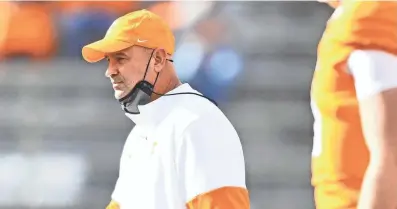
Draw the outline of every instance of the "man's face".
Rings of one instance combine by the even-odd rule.
[[[127,49],[114,53],[107,55],[107,59],[109,64],[105,74],[110,80],[112,84],[113,88],[115,92],[115,98],[118,99],[122,98],[128,94],[134,87],[137,83],[143,79],[147,65],[149,61],[150,54],[147,49],[138,46],[134,46]],[[149,75],[149,69],[148,72]]]

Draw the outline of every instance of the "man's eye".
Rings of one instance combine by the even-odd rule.
[[[116,60],[119,62],[124,60],[125,59],[121,57],[117,57]]]

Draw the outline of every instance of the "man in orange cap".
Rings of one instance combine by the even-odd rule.
[[[329,20],[326,28],[318,47],[317,64],[313,79],[311,91],[311,104],[315,120],[314,127],[314,142],[312,156],[312,183],[315,188],[316,209],[397,209],[397,65],[397,1],[369,1],[343,0],[328,2],[337,9]]]
[[[127,116],[136,124],[126,141],[120,161],[120,173],[108,209],[130,209],[134,208],[159,209],[249,209],[249,198],[245,182],[245,169],[243,153],[239,138],[234,128],[222,112],[212,101],[193,89],[187,84],[181,84],[175,72],[172,61],[172,56],[174,52],[174,37],[168,25],[158,16],[146,10],[140,10],[118,18],[111,26],[103,39],[83,47],[82,52],[84,59],[89,62],[96,62],[106,57],[109,63],[105,74],[112,82],[116,97],[120,102]]]

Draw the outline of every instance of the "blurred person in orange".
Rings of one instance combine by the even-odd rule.
[[[120,172],[108,209],[131,208],[162,209],[248,209],[250,203],[245,181],[245,166],[243,153],[239,136],[230,122],[213,101],[192,88],[188,83],[182,84],[177,76],[173,65],[172,55],[174,54],[175,38],[170,28],[163,19],[153,13],[146,10],[140,10],[125,15],[119,18],[111,25],[103,39],[83,47],[82,52],[83,58],[90,63],[97,62],[105,58],[108,60],[108,67],[105,74],[111,81],[115,93],[115,97],[120,103],[127,117],[131,119],[135,124],[125,143],[120,162]]]
[[[397,61],[397,1],[365,1],[345,0],[330,2],[336,9],[328,21],[325,31],[318,46],[317,62],[311,89],[311,106],[315,120],[314,125],[314,141],[312,155],[312,183],[315,189],[315,200],[317,209],[397,209],[397,135]]]
[[[1,31],[0,58],[2,59],[13,56],[26,56],[38,59],[47,59],[52,57],[55,53],[57,42],[57,35],[51,15],[51,10],[49,4],[45,2],[36,2],[33,1],[29,2],[1,2],[0,9],[0,17],[2,17],[0,21],[1,26],[4,30]]]
[[[133,9],[137,8],[139,4],[139,1],[61,1],[59,2],[54,2],[54,3],[58,9],[63,12],[69,13],[71,14],[78,11],[84,11],[95,10],[99,9],[111,13],[115,15],[123,15],[127,13]]]
[[[10,22],[10,18],[16,7],[15,3],[11,2],[3,1],[5,2],[0,2],[0,48],[3,48],[3,44],[5,43],[8,29]]]
[[[182,18],[182,12],[178,2],[174,1],[171,1],[167,2],[157,2],[150,6],[148,9],[150,11],[161,17],[170,27],[173,30],[177,30],[185,27],[187,22],[186,18]]]

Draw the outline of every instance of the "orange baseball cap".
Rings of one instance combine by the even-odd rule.
[[[82,48],[82,57],[88,62],[93,63],[102,60],[106,54],[120,51],[135,45],[150,48],[161,48],[171,55],[174,53],[175,39],[171,29],[164,20],[163,20],[157,15],[147,10],[144,9],[129,13],[115,20],[108,30],[104,38],[93,43],[87,45]]]

